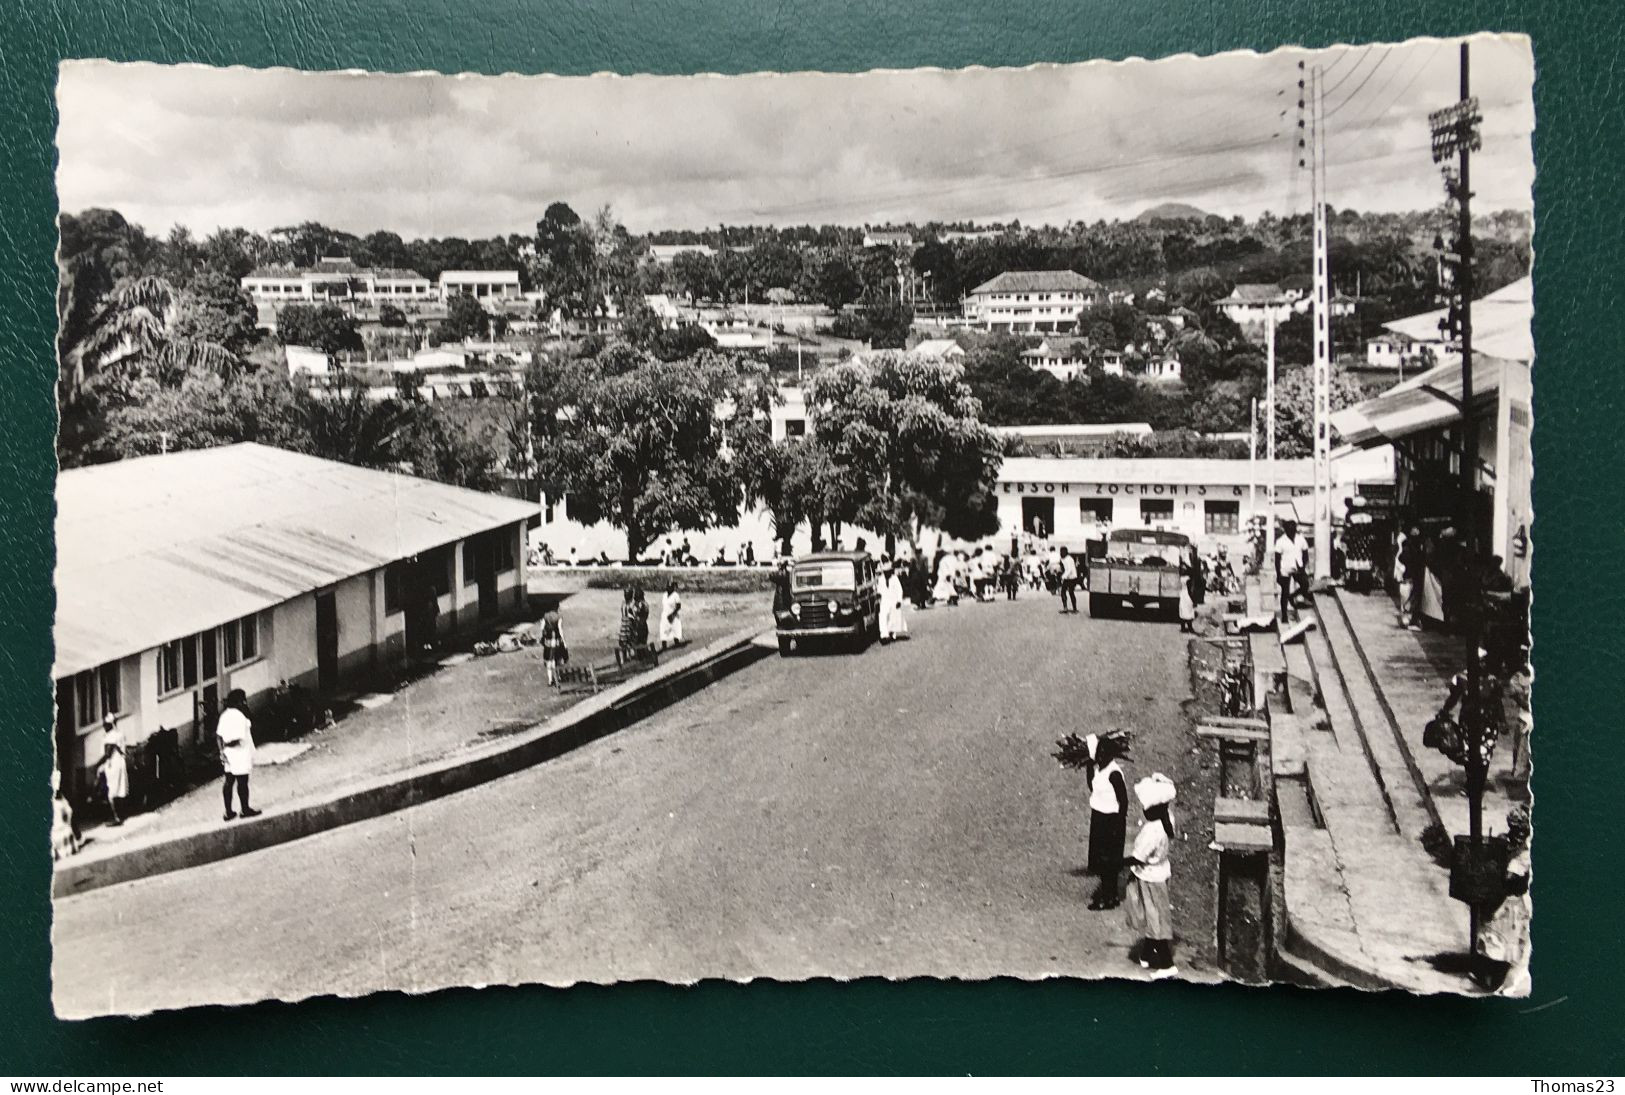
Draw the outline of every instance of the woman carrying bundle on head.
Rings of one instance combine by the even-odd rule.
[[[1087,870],[1100,880],[1087,908],[1096,911],[1116,908],[1122,902],[1119,889],[1125,838],[1128,791],[1120,761],[1127,758],[1127,737],[1120,731],[1111,731],[1102,736],[1090,735],[1085,739],[1094,762],[1085,770],[1090,792],[1090,823]]]
[[[1178,973],[1172,958],[1173,931],[1169,890],[1171,871],[1169,855],[1174,829],[1170,808],[1176,797],[1176,789],[1171,779],[1159,772],[1136,783],[1134,790],[1145,816],[1127,861],[1133,876],[1128,895],[1127,922],[1139,938],[1137,949],[1140,966],[1151,971],[1152,979],[1171,977]]]

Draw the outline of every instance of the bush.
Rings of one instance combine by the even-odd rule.
[[[590,589],[623,589],[635,583],[647,592],[664,590],[673,582],[681,593],[707,593],[769,592],[772,588],[773,568],[765,566],[751,567],[698,567],[612,566],[563,568],[563,573],[586,575],[586,586]]]

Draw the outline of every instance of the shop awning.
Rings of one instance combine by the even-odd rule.
[[[1532,280],[1526,276],[1473,302],[1472,310],[1474,352],[1508,360],[1530,362],[1534,356],[1532,333]],[[1438,343],[1441,337],[1439,323],[1445,318],[1446,310],[1440,309],[1385,323],[1384,328],[1410,339],[1426,343]]]
[[[1461,365],[1453,362],[1437,366],[1365,402],[1332,414],[1332,424],[1345,443],[1362,448],[1371,448],[1420,432],[1441,427],[1460,417],[1460,403],[1463,392]],[[1473,401],[1476,408],[1492,401],[1497,393],[1503,368],[1508,363],[1485,355],[1475,355],[1473,369]],[[1518,363],[1512,363],[1512,367],[1524,367]]]

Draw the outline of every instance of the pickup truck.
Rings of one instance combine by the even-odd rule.
[[[1111,531],[1106,542],[1104,555],[1090,559],[1088,574],[1089,605],[1091,617],[1109,616],[1123,609],[1134,611],[1152,610],[1177,615],[1181,582],[1179,562],[1182,553],[1191,542],[1188,536],[1177,532],[1126,529]]]

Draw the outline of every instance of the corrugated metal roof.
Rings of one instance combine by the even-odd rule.
[[[1474,350],[1495,357],[1524,362],[1532,361],[1534,356],[1532,333],[1533,300],[1531,278],[1523,277],[1475,301],[1472,306]],[[1440,309],[1384,323],[1386,329],[1418,341],[1438,342],[1441,338],[1438,322],[1445,317],[1446,310]]]
[[[537,513],[534,504],[384,471],[361,468],[251,443],[134,459],[62,472],[57,481],[55,669],[57,678],[133,654],[472,534],[529,519]]]
[[[999,473],[1000,481],[1031,483],[1123,483],[1179,485],[1246,485],[1249,475],[1249,461],[1215,458],[1006,457]],[[1313,486],[1313,461],[1309,459],[1277,459],[1276,482],[1283,486]],[[1256,470],[1260,484],[1265,480],[1267,463],[1259,459]]]

